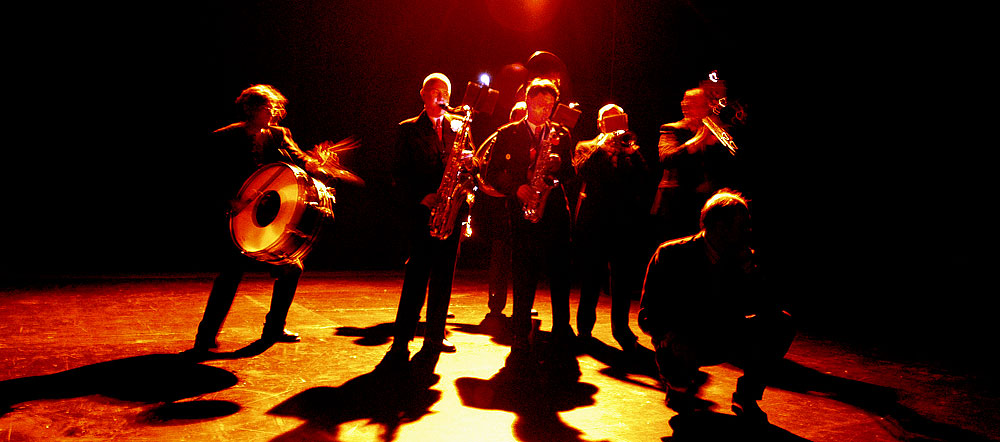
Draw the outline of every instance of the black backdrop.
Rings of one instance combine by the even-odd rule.
[[[6,137],[3,277],[17,284],[23,277],[86,273],[216,271],[201,246],[207,239],[198,173],[204,135],[238,118],[233,98],[254,82],[273,84],[289,98],[287,125],[303,147],[356,134],[364,145],[342,159],[368,183],[364,188],[339,188],[338,222],[321,237],[306,270],[401,269],[405,253],[386,163],[395,123],[419,112],[418,84],[425,75],[438,70],[452,78],[456,105],[468,82],[484,71],[496,76],[504,65],[525,61],[537,49],[559,55],[568,67],[572,100],[582,104],[579,138],[594,136],[596,110],[608,101],[623,105],[649,159],[654,159],[658,125],[680,118],[679,97],[716,68],[750,116],[738,139],[749,159],[749,183],[759,247],[772,257],[774,273],[795,296],[806,316],[850,329],[876,330],[875,336],[904,335],[939,341],[984,331],[985,295],[979,287],[978,242],[958,233],[984,224],[959,215],[974,198],[957,183],[966,178],[966,161],[940,154],[935,142],[920,136],[903,141],[898,134],[919,131],[917,125],[901,126],[915,110],[896,104],[886,113],[887,95],[913,88],[884,74],[907,68],[887,59],[879,41],[887,34],[866,32],[857,14],[828,7],[737,1],[669,1],[665,2],[536,0],[346,1],[272,1],[159,2],[97,6],[36,6],[24,16],[8,55],[7,103],[13,114]],[[474,240],[465,245],[461,267],[481,266],[484,248]],[[959,316],[968,318],[957,332],[927,325]],[[496,122],[481,118],[475,132],[481,141]]]

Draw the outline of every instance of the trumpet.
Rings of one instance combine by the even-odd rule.
[[[578,170],[583,163],[587,161],[594,152],[601,148],[607,149],[610,154],[614,155],[619,153],[630,154],[639,148],[637,144],[637,138],[633,131],[622,130],[618,130],[610,133],[603,133],[593,142],[582,142],[578,144],[572,160],[573,166]]]

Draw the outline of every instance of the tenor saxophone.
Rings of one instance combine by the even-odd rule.
[[[451,236],[457,216],[463,202],[469,201],[473,182],[472,175],[466,164],[472,156],[472,152],[464,147],[470,140],[470,130],[472,118],[472,111],[469,107],[464,106],[466,114],[461,120],[461,126],[446,160],[446,168],[437,192],[437,201],[431,211],[429,222],[429,232],[432,237],[443,240]]]
[[[532,190],[530,197],[522,206],[524,218],[532,223],[536,223],[542,218],[548,196],[553,187],[560,182],[549,174],[545,166],[548,161],[559,160],[559,155],[551,152],[553,136],[557,136],[555,127],[552,127],[547,135],[540,141],[535,164],[529,184]]]

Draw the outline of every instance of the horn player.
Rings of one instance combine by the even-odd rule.
[[[581,273],[580,299],[577,314],[577,330],[582,344],[594,343],[591,333],[596,322],[596,308],[601,289],[606,286],[612,299],[611,322],[613,337],[628,355],[637,350],[637,337],[629,327],[629,311],[632,292],[638,292],[638,282],[628,277],[631,269],[638,266],[629,259],[639,254],[642,238],[637,234],[644,230],[640,224],[645,218],[641,197],[647,165],[638,149],[635,137],[628,129],[627,116],[621,106],[609,104],[600,109],[598,116],[599,135],[591,140],[580,142],[576,147],[578,170],[581,185],[577,206],[574,240]]]

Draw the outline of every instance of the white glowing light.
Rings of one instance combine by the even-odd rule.
[[[713,82],[718,82],[718,72],[716,71],[712,71],[709,75],[709,79]]]
[[[488,86],[490,85],[491,78],[490,78],[489,74],[484,73],[480,75],[479,80],[481,84]]]

